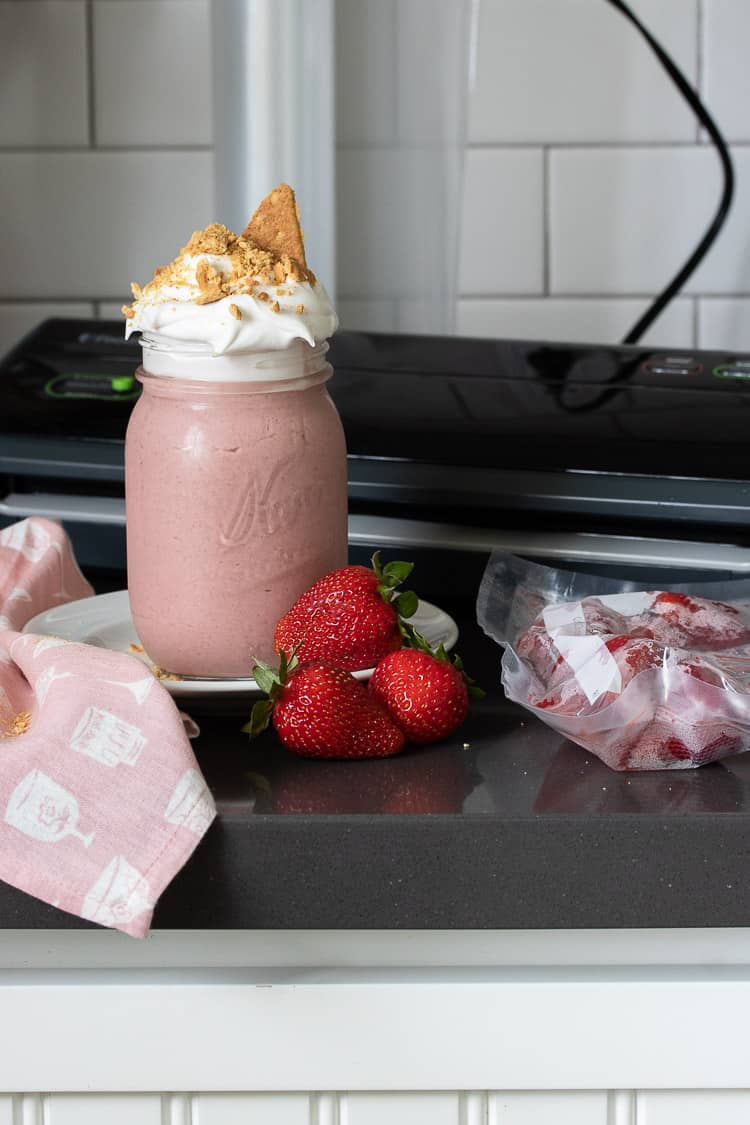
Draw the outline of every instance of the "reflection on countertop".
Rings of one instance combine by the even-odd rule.
[[[460,650],[467,666],[487,691],[487,697],[474,705],[466,724],[447,741],[427,747],[409,747],[395,758],[353,762],[315,761],[298,757],[286,751],[271,732],[251,744],[240,730],[244,717],[196,716],[203,732],[194,745],[201,766],[217,800],[220,816],[227,819],[292,815],[312,816],[461,815],[515,820],[556,815],[589,817],[645,814],[670,817],[703,812],[733,814],[750,812],[750,755],[736,757],[698,769],[616,773],[589,753],[565,740],[521,708],[506,701],[499,683],[499,649],[478,629],[467,607],[459,608]]]

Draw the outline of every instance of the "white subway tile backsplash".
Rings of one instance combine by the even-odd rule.
[[[459,270],[459,293],[472,295],[517,293],[525,294],[542,293],[544,284],[543,269],[544,240],[543,225],[543,158],[541,150],[482,150],[469,150],[466,157],[461,229],[461,246]]]
[[[646,309],[648,301],[631,299],[589,299],[537,298],[533,299],[461,299],[458,303],[457,330],[460,335],[495,338],[538,339],[584,343],[618,343]],[[693,300],[678,298],[667,307],[643,338],[642,343],[658,346],[687,348],[693,346]]]
[[[106,0],[95,0],[93,9],[95,118],[97,142],[101,145],[124,146],[155,145],[206,145],[211,143],[210,5],[208,0]]]
[[[750,1090],[684,1090],[680,1091],[639,1091],[637,1095],[637,1125],[705,1125],[709,1120],[721,1125],[746,1125],[750,1117]]]
[[[336,113],[337,139],[340,144],[393,144],[396,134],[396,56],[395,52],[396,20],[395,0],[337,0],[335,10],[336,66]]]
[[[124,320],[122,312],[122,305],[128,304],[132,301],[132,297],[128,294],[123,296],[121,300],[109,301],[103,301],[98,304],[98,316],[102,319],[113,319]]]
[[[445,146],[446,161],[466,140],[466,116],[464,109],[467,87],[472,5],[461,0],[398,0],[396,33],[397,69],[397,130],[400,141],[407,144],[436,144]]]
[[[376,1092],[355,1092],[341,1095],[341,1125],[382,1125],[386,1122],[390,1125],[459,1125],[459,1097],[457,1093],[413,1092],[386,1093]]]
[[[310,1099],[307,1093],[201,1093],[194,1096],[194,1119],[202,1125],[310,1125]]]
[[[444,172],[441,150],[382,148],[339,149],[337,160],[337,225],[338,291],[346,299],[389,299],[421,295],[433,285],[437,294],[450,268],[455,271],[455,263],[446,261],[449,251],[444,226],[440,221],[442,205],[439,197],[434,194]]]
[[[706,147],[556,150],[550,153],[550,291],[560,294],[640,294],[659,291],[689,256],[714,213],[720,194],[720,177],[716,155]],[[687,293],[750,292],[750,149],[736,148],[732,151],[737,175],[737,194],[730,218],[710,253],[686,288]]]
[[[573,1091],[504,1091],[489,1093],[488,1098],[488,1125],[604,1125],[607,1121],[607,1093],[602,1091],[583,1092]]]
[[[750,141],[750,69],[747,64],[747,46],[750,41],[750,5],[744,0],[705,0],[703,21],[704,92],[706,104],[727,140]]]
[[[161,1098],[160,1094],[108,1094],[75,1094],[51,1094],[46,1097],[46,1111],[43,1119],[54,1125],[101,1125],[105,1122],[109,1125],[162,1125]]]
[[[610,5],[600,0],[484,0],[480,3],[476,84],[470,100],[470,140],[474,142],[591,142],[695,140],[696,120],[637,30]],[[692,83],[697,77],[697,0],[635,0],[631,7],[672,56]]]
[[[26,334],[43,321],[52,317],[88,317],[93,315],[93,307],[90,303],[78,302],[50,302],[46,303],[0,303],[0,358]]]
[[[341,330],[367,330],[377,332],[395,332],[397,328],[397,302],[385,300],[369,300],[371,301],[341,299],[337,303],[337,312],[339,317]]]
[[[0,145],[24,147],[84,145],[88,143],[88,122],[85,5],[83,0],[1,0],[0,10]]]
[[[5,261],[14,263],[13,270],[0,273],[0,297],[110,298],[129,291],[130,280],[148,281],[155,267],[172,259],[194,230],[213,221],[211,154],[170,152],[132,153],[91,153],[0,154],[0,240]]]
[[[750,298],[700,298],[698,304],[698,337],[700,348],[750,351]]]

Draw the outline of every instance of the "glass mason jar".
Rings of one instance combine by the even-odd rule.
[[[326,342],[313,348],[298,340],[282,351],[211,356],[207,350],[143,335],[143,366],[136,372],[144,390],[131,415],[125,443],[128,590],[135,628],[148,656],[166,671],[205,677],[250,676],[254,657],[274,662],[273,636],[276,622],[308,586],[329,571],[347,564],[347,478],[345,441],[340,419],[325,385],[333,370],[325,360]]]

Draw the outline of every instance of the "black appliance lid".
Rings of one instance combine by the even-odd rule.
[[[750,356],[727,353],[517,341],[341,332],[332,339],[329,357],[336,371],[329,388],[342,416],[351,457],[509,470],[572,471],[743,481],[748,478],[747,431],[750,403]],[[122,442],[138,387],[131,377],[141,358],[138,339],[124,340],[120,321],[52,319],[32,331],[0,364],[0,434]]]

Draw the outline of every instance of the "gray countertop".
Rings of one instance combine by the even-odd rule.
[[[395,758],[363,762],[315,762],[287,753],[270,733],[251,746],[239,729],[244,716],[195,715],[203,730],[195,751],[217,801],[220,815],[188,864],[162,896],[154,916],[155,929],[414,929],[686,927],[750,925],[750,755],[689,771],[617,774],[504,699],[499,684],[499,649],[477,629],[471,604],[448,605],[461,625],[460,649],[467,666],[488,691],[458,734],[444,743],[407,751]],[[0,928],[84,928],[88,924],[0,883]]]

